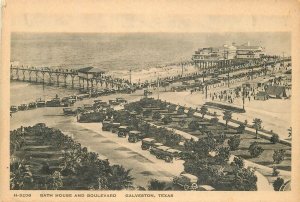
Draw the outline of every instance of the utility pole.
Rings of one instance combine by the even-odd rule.
[[[245,97],[245,87],[243,87],[242,95],[243,109],[244,111],[245,109],[244,110]]]
[[[132,70],[130,68],[129,73],[129,78],[130,84],[132,84],[131,77]]]
[[[184,70],[183,63],[181,63],[182,67],[182,71],[181,75],[183,78],[183,72]]]
[[[283,61],[282,62],[284,68],[284,51],[283,53]]]
[[[159,101],[159,75],[158,73],[157,82],[157,92],[158,98],[157,98]]]
[[[228,88],[230,84],[230,76],[229,75],[230,69],[228,68],[227,74],[228,84]]]

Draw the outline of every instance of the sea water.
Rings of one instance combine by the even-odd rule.
[[[21,65],[27,66],[67,68],[77,68],[91,66],[100,68],[107,72],[114,71],[126,72],[130,69],[143,72],[142,70],[164,66],[173,63],[178,63],[184,61],[189,61],[197,48],[212,46],[221,46],[225,43],[235,42],[237,44],[247,43],[249,40],[252,45],[260,45],[266,48],[266,53],[281,55],[283,50],[287,56],[290,52],[290,34],[283,32],[279,33],[117,33],[16,33],[12,33],[11,38],[11,61],[16,61]],[[10,96],[11,105],[17,105],[34,101],[38,98],[47,99],[53,98],[57,94],[60,96],[70,95],[75,93],[75,91],[54,87],[30,84],[19,82],[12,82],[10,89]]]

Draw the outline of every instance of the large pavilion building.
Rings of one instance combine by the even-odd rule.
[[[249,42],[246,44],[241,45],[237,46],[234,42],[230,45],[226,45],[226,44],[220,47],[210,47],[198,49],[192,57],[192,59],[195,65],[195,67],[201,67],[206,68],[218,66],[220,67],[225,66],[230,64],[234,61],[239,60],[259,59],[260,58],[264,55],[264,51],[263,47],[259,46],[250,46]]]

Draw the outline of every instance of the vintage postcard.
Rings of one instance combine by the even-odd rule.
[[[1,121],[1,201],[168,201],[300,201],[299,190],[299,145],[298,112],[299,84],[300,4],[297,0],[235,1],[167,1],[102,0],[72,1],[7,0],[2,2]]]

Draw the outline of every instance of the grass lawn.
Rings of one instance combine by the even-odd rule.
[[[210,131],[214,134],[218,135],[224,133],[229,138],[234,135],[240,135],[241,139],[241,142],[238,150],[230,152],[233,154],[241,157],[252,162],[272,168],[275,165],[278,169],[290,171],[291,169],[291,147],[278,143],[274,144],[267,140],[262,138],[258,139],[255,139],[255,135],[247,133],[241,134],[236,134],[236,129],[228,127],[228,129],[226,129],[225,125],[221,124],[215,125],[208,125],[204,131]],[[160,121],[154,121],[150,118],[146,120],[156,125],[163,126],[176,129],[190,134],[195,136],[199,138],[202,138],[206,136],[206,134],[198,130],[194,131],[188,128],[188,124],[191,120],[195,120],[195,118],[186,117],[185,119],[187,123],[184,126],[180,126],[178,122],[173,120],[173,122],[169,124],[164,124]],[[260,156],[256,158],[252,158],[249,154],[248,149],[251,143],[256,141],[264,150]],[[273,164],[273,156],[274,150],[278,150],[282,149],[286,150],[285,159],[281,163],[277,164]],[[197,117],[197,121],[202,122],[207,122],[210,120],[205,119],[203,120]],[[227,144],[227,140],[225,140],[224,146],[228,146]]]
[[[270,167],[273,167],[274,165],[279,169],[290,171],[291,169],[291,148],[288,146],[278,143],[274,144],[272,143],[268,140],[260,138],[261,139],[255,139],[255,136],[250,134],[241,134],[241,142],[238,150],[234,151],[232,151],[232,154],[239,156],[245,159],[256,163],[262,165]],[[259,157],[255,158],[251,158],[250,153],[249,154],[248,149],[251,143],[256,141],[264,150],[263,152]],[[280,150],[278,149],[282,149],[286,150],[285,156],[285,160],[278,164],[274,164],[272,155],[273,157],[274,150]]]

